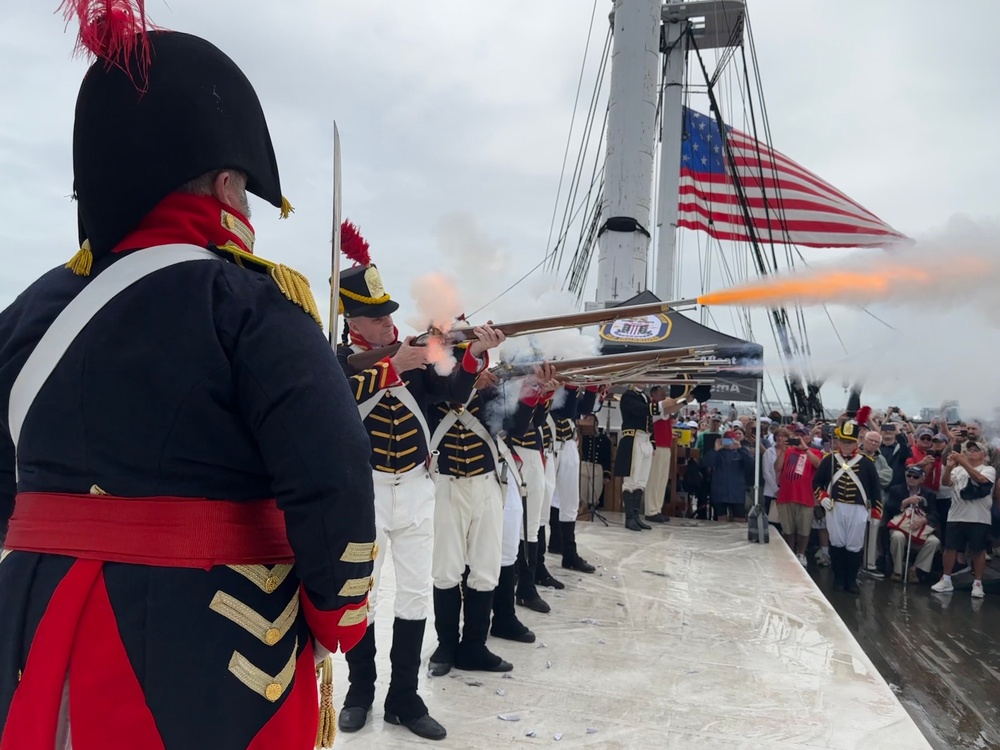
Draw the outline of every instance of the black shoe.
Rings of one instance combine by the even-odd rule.
[[[471,645],[461,644],[456,659],[455,668],[464,671],[509,672],[513,670],[513,665],[490,651],[485,645],[477,644]]]
[[[342,708],[338,717],[338,726],[340,730],[348,733],[357,732],[365,726],[368,716],[371,707],[365,708],[352,706]]]
[[[644,517],[646,521],[657,523],[670,523],[670,517],[664,516],[661,512],[653,515],[645,515]]]
[[[540,567],[536,579],[536,585],[551,587],[560,590],[565,589],[565,584],[552,576],[544,567]]]
[[[439,646],[431,656],[428,665],[430,676],[438,677],[446,675],[450,672],[454,665],[455,657],[449,650]]]
[[[519,598],[516,600],[518,605],[525,607],[539,613],[548,613],[551,611],[551,607],[537,595],[533,598],[527,599]]]
[[[564,557],[562,564],[563,568],[579,572],[592,574],[596,572],[596,568],[578,556],[573,559],[568,560]]]
[[[404,726],[416,735],[426,739],[435,740],[443,740],[447,735],[445,728],[439,723],[427,714],[416,719],[405,721],[401,720],[396,714],[385,712],[384,717],[385,721],[390,724]]]
[[[534,643],[536,639],[535,634],[516,618],[506,623],[499,623],[495,618],[490,630],[490,635],[497,638],[523,643]]]

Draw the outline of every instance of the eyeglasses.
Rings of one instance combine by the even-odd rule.
[[[908,478],[921,479],[922,475],[907,472],[905,475]]]

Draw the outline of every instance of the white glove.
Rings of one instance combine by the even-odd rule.
[[[831,512],[834,508],[834,502],[831,496],[825,496],[821,501],[821,505],[827,512]]]

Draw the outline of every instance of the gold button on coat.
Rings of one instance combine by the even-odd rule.
[[[266,699],[272,702],[276,701],[281,697],[283,690],[282,684],[276,683],[270,683],[265,689],[265,695]]]
[[[278,586],[279,582],[277,578],[273,576],[269,575],[264,582],[264,591],[269,594],[274,592]]]
[[[281,632],[276,628],[272,627],[267,630],[264,635],[264,641],[267,645],[272,646],[279,642],[281,638]]]

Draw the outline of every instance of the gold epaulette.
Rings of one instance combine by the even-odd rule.
[[[241,267],[267,274],[272,278],[286,298],[303,309],[322,327],[322,321],[317,304],[309,286],[308,280],[299,272],[289,267],[246,252],[233,243],[227,243],[214,249],[219,255]]]

